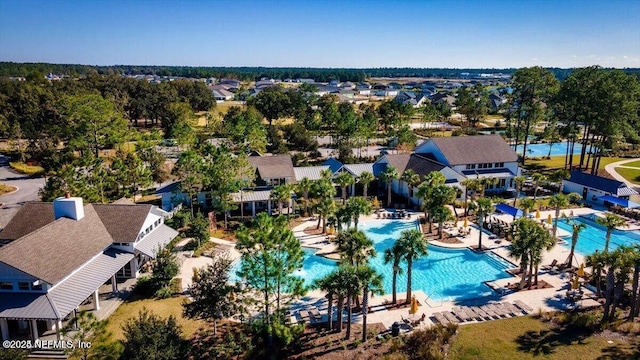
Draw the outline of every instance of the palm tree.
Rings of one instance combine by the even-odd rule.
[[[342,200],[343,206],[345,202],[347,195],[347,188],[349,185],[353,185],[355,182],[354,178],[347,172],[343,172],[334,178],[335,183],[341,188]]]
[[[318,212],[319,216],[317,228],[319,228],[322,220],[322,233],[326,233],[327,221],[327,217],[334,212],[335,208],[335,204],[333,198],[322,198],[316,205],[316,211]]]
[[[308,216],[309,191],[310,192],[311,190],[313,185],[313,181],[309,180],[306,176],[298,182],[297,187],[297,191],[301,192],[303,194],[304,208],[304,216]]]
[[[568,266],[568,268],[572,268],[572,262],[576,246],[579,239],[579,233],[586,228],[586,224],[571,219],[570,223],[572,227],[572,233],[571,246],[570,253],[567,259],[566,263]],[[557,223],[557,217],[556,219],[556,225]],[[554,236],[555,238],[555,231]],[[569,222],[569,220],[566,221]]]
[[[407,197],[408,195],[407,204],[407,205],[411,205],[411,200],[413,193],[413,188],[419,184],[420,184],[421,180],[420,176],[413,170],[411,169],[407,169],[402,175],[400,179],[406,183],[407,184],[408,192]]]
[[[397,275],[402,273],[402,268],[400,267],[400,263],[404,255],[404,250],[397,239],[392,247],[385,249],[384,254],[384,263],[387,264],[392,263],[392,303],[395,305],[397,302]]]
[[[494,207],[490,199],[482,197],[478,199],[473,203],[473,207],[477,220],[479,228],[479,237],[478,250],[482,250],[482,237],[484,221],[487,215],[494,211]]]
[[[611,213],[605,213],[605,218],[599,217],[596,220],[597,223],[607,228],[606,235],[604,252],[608,251],[611,235],[616,227],[627,226],[625,220],[619,216],[615,214]]]
[[[526,180],[527,179],[523,176],[517,176],[514,178],[514,182],[516,186],[516,192],[514,200],[514,207],[517,207],[517,201],[521,190],[523,185]]]
[[[282,185],[278,185],[272,188],[270,194],[270,199],[273,200],[277,201],[278,207],[278,214],[280,215],[282,214],[283,202],[286,201],[288,188],[284,184]]]
[[[360,183],[363,187],[363,196],[366,200],[368,193],[368,188],[370,183],[374,180],[375,180],[375,176],[371,173],[367,171],[363,171],[358,178],[358,183]]]
[[[333,330],[333,295],[340,293],[340,286],[338,276],[339,276],[338,271],[340,270],[335,270],[321,278],[314,280],[313,288],[318,289],[327,293],[328,307],[327,311],[328,313],[328,330],[331,331]]]
[[[380,295],[384,293],[383,286],[383,277],[371,267],[367,265],[362,265],[357,268],[357,277],[360,281],[360,286],[362,290],[363,297],[362,312],[363,323],[362,340],[363,343],[367,341],[367,318],[369,298],[370,295],[378,294]]]
[[[427,221],[429,225],[429,233],[431,233],[431,220],[428,213],[433,203],[431,199],[435,188],[441,185],[444,185],[446,180],[445,176],[442,173],[434,171],[429,173],[425,178],[425,181],[418,186],[417,195],[422,201],[422,205],[424,212],[425,221]],[[446,191],[440,191],[445,195],[446,195]],[[447,198],[444,195],[442,199]],[[443,199],[443,204],[445,202]]]
[[[345,206],[346,211],[351,217],[354,223],[354,227],[357,231],[359,218],[362,215],[370,215],[372,212],[372,207],[370,203],[364,198],[360,198],[352,197],[347,202]]]
[[[469,191],[473,191],[472,201],[476,200],[475,199],[475,195],[479,189],[480,184],[479,183],[477,179],[469,178],[467,178],[461,182],[461,184],[465,189],[464,193],[465,199],[464,197],[465,210],[464,215],[465,213],[465,217],[468,216],[468,193]]]
[[[438,231],[439,239],[442,240],[444,235],[443,228],[444,222],[455,219],[451,212],[449,208],[445,206],[437,206],[430,209],[430,214],[434,222],[438,223]]]
[[[522,256],[527,256],[526,262],[529,267],[528,276],[529,290],[533,284],[532,278],[535,274],[537,284],[537,276],[538,268],[542,258],[542,251],[546,249],[548,250],[555,245],[555,240],[546,229],[542,227],[534,220],[526,218],[522,218],[517,220],[513,223],[514,237],[512,244],[514,254],[516,258],[520,258],[522,264],[524,262]],[[525,281],[521,280],[521,289]],[[527,273],[523,273],[524,278]],[[526,253],[523,255],[522,252]]]
[[[319,214],[317,228],[319,228],[322,220],[324,220],[323,231],[326,231],[326,217],[334,211],[335,205],[333,199],[336,192],[334,187],[330,179],[324,177],[324,173],[323,176],[320,180],[314,182],[312,188],[313,192],[318,199],[316,205],[316,210]]]
[[[357,267],[352,265],[342,265],[344,272],[344,276],[342,285],[346,291],[347,307],[348,320],[346,332],[345,339],[349,340],[351,335],[352,313],[353,309],[352,302],[353,297],[357,295],[360,289],[361,282],[358,275]]]
[[[349,229],[339,233],[336,239],[338,246],[338,250],[341,255],[341,262],[351,265],[356,266],[363,264],[370,257],[374,257],[376,253],[373,247],[373,241],[368,238],[363,232],[355,229]]]
[[[570,175],[570,174],[569,170],[565,169],[558,169],[551,174],[550,179],[555,182],[559,182],[558,193],[558,194],[562,193],[563,186],[564,180],[569,179]]]
[[[522,208],[523,212],[523,217],[527,217],[527,216],[530,212],[532,210],[536,207],[536,201],[531,198],[525,198],[520,201],[520,207]]]
[[[532,179],[534,186],[534,191],[533,200],[536,201],[537,197],[538,188],[540,184],[540,183],[544,182],[547,178],[546,176],[540,173],[535,173],[532,175]]]
[[[487,177],[479,179],[479,182],[481,186],[481,197],[484,197],[486,188],[491,185],[495,185],[499,182],[498,178],[494,177]]]
[[[638,315],[640,311],[640,296],[639,292],[640,284],[640,245],[636,244],[634,247],[634,252],[631,256],[631,261],[633,265],[632,293],[631,306],[629,317],[629,321],[633,321]]]
[[[387,165],[386,169],[384,171],[381,175],[381,179],[385,182],[387,183],[387,207],[391,207],[391,190],[392,182],[395,180],[399,179],[399,174],[396,168],[390,165]]]
[[[407,262],[407,296],[405,301],[407,304],[411,302],[412,284],[412,270],[413,260],[423,256],[427,255],[427,243],[424,238],[422,232],[416,229],[411,230],[406,230],[402,232],[400,237],[398,240],[400,247],[404,249],[404,257]]]
[[[516,238],[514,233],[514,239],[511,244],[510,248],[510,256],[514,258],[519,261],[520,267],[521,281],[520,279],[519,289],[523,289],[527,278],[527,271],[529,260],[529,245],[527,241],[527,237],[521,235]],[[511,226],[514,231],[519,231],[515,224]]]
[[[555,210],[555,218],[552,233],[554,237],[556,237],[558,220],[559,220],[561,208],[565,208],[569,205],[571,201],[577,201],[582,197],[576,193],[571,193],[567,195],[561,194],[557,194],[553,196],[549,199],[549,206],[552,206]]]

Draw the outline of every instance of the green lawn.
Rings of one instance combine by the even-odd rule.
[[[617,167],[615,169],[616,173],[617,172],[621,175],[626,179],[634,183],[640,184],[640,168],[632,169],[633,168]],[[627,166],[626,163],[625,166]]]
[[[182,316],[182,303],[185,297],[183,296],[178,296],[165,299],[139,299],[129,300],[119,306],[117,310],[108,318],[108,323],[107,328],[113,335],[113,339],[123,339],[122,326],[129,318],[136,317],[141,310],[146,307],[151,312],[163,318],[166,318],[172,315],[176,318],[177,322],[182,328],[184,337],[188,338],[196,332],[199,328],[207,326],[204,321],[188,319]]]
[[[560,359],[564,360],[575,359],[631,359],[638,355],[639,343],[630,344],[628,340],[610,339],[596,335],[585,335],[564,330],[530,316],[526,316],[461,326],[451,348],[452,359],[464,360],[477,359],[497,360],[502,359],[508,360],[515,359]]]
[[[623,164],[623,166],[636,167],[640,168],[640,160],[636,160],[638,161],[635,161]]]
[[[558,169],[564,168],[565,162],[565,156],[562,155],[558,156],[553,156],[549,159],[543,158],[537,158],[531,159],[527,158],[525,164],[524,168],[530,170],[547,174],[549,174]],[[614,157],[603,157],[600,161],[600,165],[599,170],[604,171],[605,166],[611,163],[623,160],[626,158]],[[573,155],[573,164],[578,164],[580,160],[580,154],[576,155]]]

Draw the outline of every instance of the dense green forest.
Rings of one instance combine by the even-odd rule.
[[[320,82],[325,82],[335,79],[342,81],[363,81],[371,77],[459,77],[464,73],[474,74],[491,73],[513,74],[517,69],[513,68],[503,69],[464,69],[442,68],[314,68],[290,67],[217,67],[164,66],[130,65],[98,66],[71,64],[26,63],[0,62],[0,76],[26,76],[35,72],[43,74],[53,73],[75,76],[85,76],[94,74],[109,75],[113,74],[128,75],[146,75],[175,76],[195,78],[234,78],[242,80],[253,80],[264,77],[284,79],[311,78]],[[549,68],[556,78],[562,80],[569,76],[573,69]],[[640,69],[636,68],[627,68],[625,72],[640,77]]]

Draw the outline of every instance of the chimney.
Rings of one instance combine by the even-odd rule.
[[[75,220],[81,220],[84,216],[83,200],[79,197],[70,197],[69,193],[67,192],[64,197],[59,197],[53,201],[54,216],[56,220],[62,217],[69,218]]]

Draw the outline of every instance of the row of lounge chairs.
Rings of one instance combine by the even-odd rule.
[[[298,312],[302,321],[305,322],[307,321],[312,324],[317,323],[322,321],[322,315],[319,310],[315,307],[310,307],[312,308],[303,309]]]
[[[609,207],[609,211],[617,214],[624,218],[631,225],[640,225],[640,211],[639,211],[632,209],[628,209],[616,206]]]
[[[377,218],[388,219],[394,219],[411,218],[411,214],[404,211],[401,211],[397,212],[387,212],[379,213],[377,214]]]
[[[487,221],[484,225],[485,228],[498,237],[502,238],[506,237],[507,234],[510,229],[510,225],[504,221],[494,217],[492,217],[488,223]]]
[[[451,311],[445,311],[434,313],[430,318],[435,323],[445,324],[450,323],[455,324],[473,321],[480,321],[498,319],[519,316],[533,312],[533,308],[519,300],[517,300],[512,303],[505,302],[488,304],[480,306],[454,306]]]

